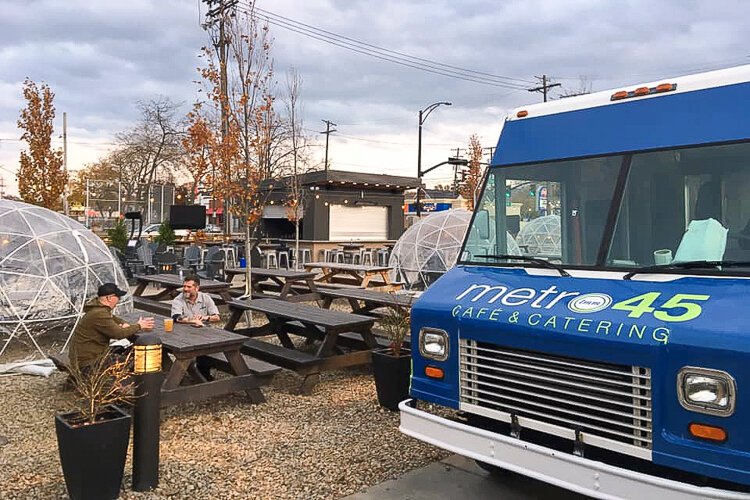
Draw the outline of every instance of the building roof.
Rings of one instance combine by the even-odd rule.
[[[308,186],[313,185],[334,185],[355,186],[359,188],[366,187],[370,189],[375,189],[379,188],[404,190],[418,187],[418,178],[399,176],[337,170],[320,170],[300,175],[301,184]],[[284,183],[288,176],[274,181]],[[268,181],[263,184],[268,185]]]

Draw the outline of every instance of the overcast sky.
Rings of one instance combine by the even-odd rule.
[[[272,14],[273,56],[277,77],[282,87],[287,69],[295,66],[302,76],[305,129],[323,145],[324,118],[337,123],[337,133],[331,135],[329,154],[333,168],[414,176],[416,171],[418,111],[435,101],[451,101],[454,106],[437,108],[423,128],[423,167],[444,161],[455,147],[465,148],[471,133],[477,133],[485,147],[495,146],[504,113],[516,106],[541,100],[542,96],[524,89],[535,86],[535,76],[548,75],[570,93],[582,87],[581,77],[594,91],[698,71],[750,63],[750,1],[725,0],[720,3],[696,0],[544,0],[379,0],[258,0],[257,6]],[[195,98],[197,55],[209,39],[200,27],[206,8],[197,0],[0,0],[0,172],[9,193],[14,193],[20,143],[16,122],[22,106],[21,86],[25,77],[48,83],[56,94],[56,136],[62,132],[62,111],[68,112],[69,167],[74,170],[104,155],[113,147],[114,135],[138,120],[136,102],[164,95],[188,108]],[[342,43],[352,46],[355,40],[400,53],[400,61],[421,66],[408,56],[429,60],[433,71],[471,70],[470,79],[497,82],[491,85],[440,75],[361,54],[291,31],[283,26],[324,35],[319,29],[351,39]],[[428,183],[447,181],[451,176],[447,168],[428,177]],[[553,99],[562,92],[558,87],[550,92]],[[318,146],[315,152],[322,161],[323,148]],[[370,54],[374,49],[359,45]]]

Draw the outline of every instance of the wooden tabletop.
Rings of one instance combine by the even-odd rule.
[[[298,321],[308,324],[312,324],[326,328],[334,328],[366,326],[370,326],[374,323],[374,319],[370,317],[338,311],[333,311],[303,304],[293,303],[275,299],[256,299],[248,301],[233,301],[229,304],[230,308],[235,307],[255,311],[274,316]]]
[[[386,266],[378,266],[366,265],[350,264],[327,262],[311,262],[303,264],[307,270],[317,268],[324,269],[328,269],[345,271],[362,272],[370,273],[377,272],[382,272],[390,270],[390,267]]]
[[[135,279],[140,282],[155,283],[170,288],[178,288],[182,287],[185,278],[174,274],[157,274],[153,275],[136,275]],[[200,290],[204,292],[217,291],[228,289],[230,285],[226,282],[214,280],[200,279]]]
[[[390,305],[402,307],[409,307],[415,302],[416,298],[406,294],[398,294],[362,289],[353,288],[349,289],[335,289],[321,288],[317,291],[320,295],[338,298],[354,299],[374,302],[386,305]]]
[[[266,277],[272,277],[298,280],[302,280],[315,277],[317,273],[306,271],[300,271],[280,269],[252,268],[251,272],[253,276]],[[236,275],[245,275],[245,268],[234,268],[232,269],[225,269],[225,274],[233,276]]]
[[[155,321],[153,330],[139,333],[140,334],[152,333],[158,336],[167,350],[177,353],[183,353],[210,348],[216,352],[220,352],[225,348],[239,346],[248,338],[240,335],[210,326],[205,326],[198,328],[187,324],[174,322],[172,332],[164,332],[164,317],[156,315],[142,314],[134,312],[123,315],[123,319],[131,323],[136,323],[140,317],[154,317]]]

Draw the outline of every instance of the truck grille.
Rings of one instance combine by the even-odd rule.
[[[534,427],[540,431],[574,439],[577,433],[584,443],[605,447],[631,455],[649,459],[652,440],[652,414],[650,369],[639,367],[596,362],[536,352],[510,349],[492,344],[463,339],[460,342],[461,384],[460,399],[462,409],[507,421],[514,417],[524,418],[521,427]]]

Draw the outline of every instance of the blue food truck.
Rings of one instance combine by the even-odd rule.
[[[425,291],[412,310],[412,371],[410,399],[400,403],[402,433],[471,458],[493,473],[516,472],[597,498],[750,498],[750,113],[750,65],[620,88],[516,109],[506,119],[456,266]],[[521,230],[509,229],[506,211],[509,204],[521,203]]]

